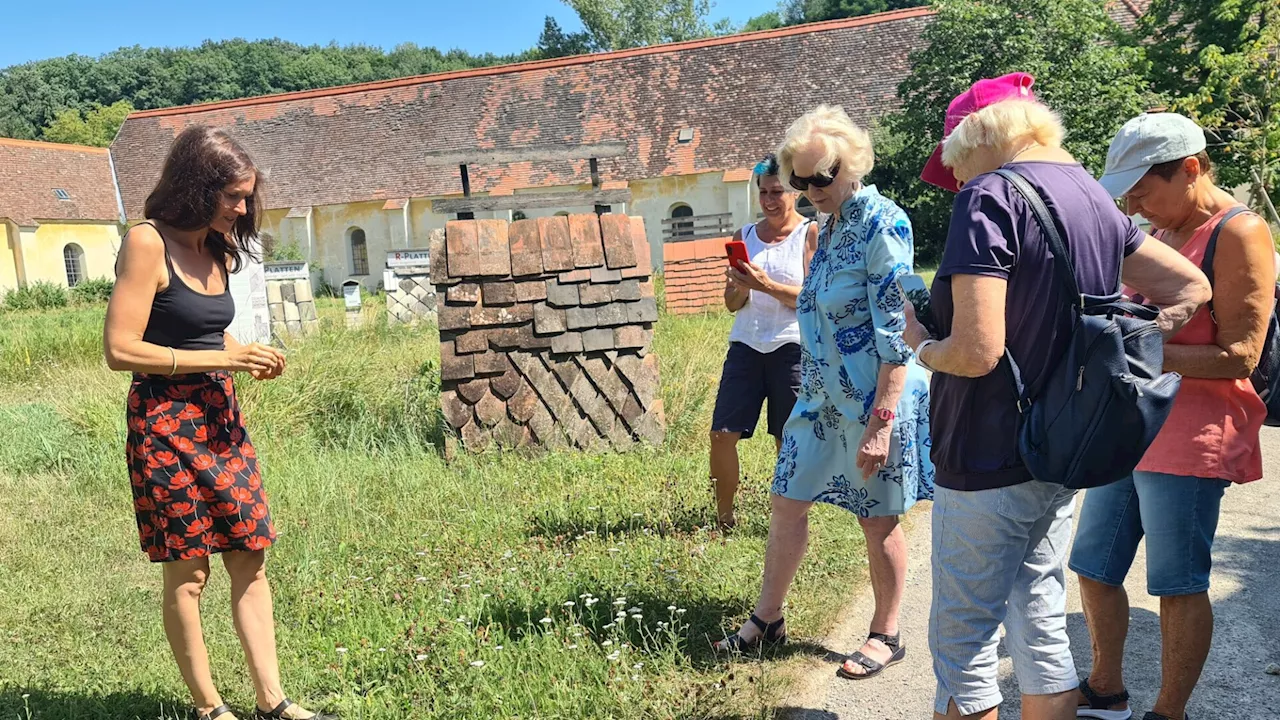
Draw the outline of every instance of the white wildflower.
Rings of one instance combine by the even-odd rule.
[[[334,650],[339,654],[346,654],[349,650],[345,647],[338,647]]]
[[[565,601],[563,604],[564,607],[574,607],[575,605],[576,604],[572,601]]]
[[[539,621],[540,624],[545,624],[543,625],[550,624],[553,620],[549,617],[545,617],[540,620]]]
[[[611,640],[605,640],[600,644],[605,647],[611,646],[614,642]]]
[[[415,656],[415,660],[420,662],[424,660],[428,657],[426,654],[419,654]]]
[[[615,652],[610,653],[606,658],[611,661],[616,661],[620,658],[621,652],[617,650],[613,651]]]
[[[485,662],[481,660],[477,660],[470,663],[471,667],[480,668],[484,666]]]

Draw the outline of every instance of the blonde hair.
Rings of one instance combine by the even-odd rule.
[[[859,182],[871,171],[874,165],[874,154],[869,133],[855,124],[841,107],[823,104],[806,113],[792,123],[775,153],[778,159],[780,179],[787,188],[793,173],[793,160],[796,154],[813,142],[819,142],[825,151],[814,172],[828,172],[837,162]]]
[[[1052,148],[1060,148],[1065,132],[1061,119],[1053,110],[1038,102],[1017,99],[999,102],[976,111],[965,117],[943,142],[942,164],[952,170],[962,169],[972,160],[976,150],[987,149],[1006,159],[1011,159],[1013,155],[1030,143]]]

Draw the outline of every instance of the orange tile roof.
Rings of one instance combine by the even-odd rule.
[[[263,194],[269,207],[277,208],[457,194],[461,188],[456,168],[436,167],[425,160],[433,154],[622,142],[628,147],[624,156],[599,159],[599,174],[604,183],[748,167],[774,145],[791,119],[819,102],[842,104],[858,122],[868,123],[897,105],[896,86],[909,70],[908,54],[922,45],[921,33],[933,11],[917,8],[864,17],[615,52],[134,113],[125,122],[111,149],[128,215],[136,216],[175,135],[193,123],[226,127],[270,174]],[[474,193],[590,183],[586,159],[475,164],[468,169]],[[681,130],[693,130],[691,141],[681,141]]]
[[[0,138],[0,218],[7,218],[21,225],[29,225],[52,221],[118,220],[119,212],[108,152],[103,148]],[[68,199],[60,199],[57,190],[63,191]]]

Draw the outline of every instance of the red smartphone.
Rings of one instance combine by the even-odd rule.
[[[731,264],[737,269],[742,270],[743,264],[751,262],[750,261],[744,241],[726,241],[725,247],[727,255]]]

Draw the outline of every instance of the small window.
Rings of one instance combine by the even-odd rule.
[[[475,219],[474,212],[458,212],[456,219],[459,220],[471,220]]]
[[[681,222],[672,225],[672,237],[678,239],[692,236],[694,232],[693,222]],[[679,204],[670,209],[670,216],[672,219],[681,218],[690,218],[694,215],[691,207],[685,204]]]
[[[63,201],[67,201],[71,200],[69,193],[65,189],[59,188],[54,188],[53,190],[55,195],[57,199]]]
[[[688,143],[693,141],[695,134],[694,128],[684,128],[679,131],[678,136],[678,143]]]
[[[365,230],[358,228],[353,228],[350,232],[350,240],[352,263],[352,274],[358,276],[369,275],[368,256]]]
[[[612,205],[602,205],[598,204],[594,206],[594,210],[597,215],[601,215],[611,213],[612,209]]]
[[[84,254],[81,247],[73,243],[65,246],[63,251],[65,272],[68,286],[74,288],[84,279]]]
[[[519,221],[526,220],[527,216],[525,212],[521,210],[516,210],[512,212],[512,221]]]

